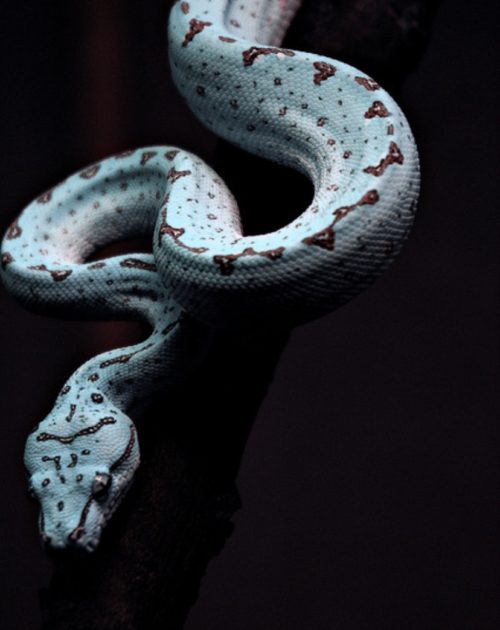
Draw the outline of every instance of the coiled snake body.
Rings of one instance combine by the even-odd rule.
[[[101,531],[124,494],[139,463],[138,439],[131,415],[153,390],[186,378],[204,347],[206,330],[218,326],[244,326],[270,318],[291,324],[306,321],[336,308],[370,284],[394,258],[411,226],[419,187],[418,157],[409,125],[394,100],[372,79],[344,63],[312,54],[280,48],[280,42],[300,2],[296,0],[194,0],[174,4],[169,20],[169,49],[174,80],[195,114],[214,132],[246,150],[302,171],[313,181],[315,193],[311,204],[297,219],[272,233],[243,236],[236,202],[217,174],[197,157],[176,147],[154,146],[121,153],[83,169],[33,201],[10,227],[2,244],[2,278],[8,289],[27,307],[64,316],[137,317],[149,321],[154,332],[142,343],[95,357],[78,369],[64,385],[50,414],[30,433],[24,454],[32,491],[41,504],[40,529],[44,541],[54,547],[95,550]],[[153,238],[153,254],[122,255],[95,262],[85,262],[95,250],[110,242],[141,234]]]

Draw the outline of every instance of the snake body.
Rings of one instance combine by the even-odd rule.
[[[339,61],[279,47],[300,2],[296,0],[194,0],[173,5],[168,34],[172,73],[177,86],[198,118],[217,134],[248,151],[299,170],[312,180],[315,192],[311,204],[296,220],[272,233],[244,236],[235,199],[215,172],[195,156],[177,147],[155,146],[124,152],[83,169],[30,203],[10,227],[2,243],[1,272],[6,287],[28,308],[57,315],[102,318],[143,318],[153,327],[145,342],[96,356],[78,369],[64,385],[50,414],[29,434],[24,455],[32,492],[41,504],[39,527],[44,541],[54,548],[95,549],[105,526],[128,488],[139,462],[138,438],[132,418],[154,390],[184,380],[203,353],[209,330],[271,320],[297,324],[331,311],[367,287],[394,259],[411,226],[419,189],[418,155],[408,123],[394,100],[370,77]],[[140,235],[153,238],[153,254],[123,255],[87,263],[92,252],[113,241]]]

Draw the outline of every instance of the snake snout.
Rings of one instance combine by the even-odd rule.
[[[88,551],[93,551],[97,545],[93,546],[92,549],[78,544],[66,542],[66,543],[61,539],[54,538],[45,534],[41,534],[44,550],[48,557],[57,562],[65,560],[69,558],[74,559],[85,557]]]
[[[56,558],[60,555],[85,555],[86,553],[95,551],[99,543],[102,529],[102,524],[100,518],[93,518],[84,525],[80,524],[82,519],[77,523],[73,518],[63,522],[59,520],[57,523],[49,522],[45,519],[44,529],[40,531],[40,535],[44,548],[48,555]]]

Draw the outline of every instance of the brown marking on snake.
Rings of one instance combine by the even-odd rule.
[[[104,399],[103,396],[99,393],[92,393],[91,395],[91,399],[94,403],[98,404],[102,403]]]
[[[125,355],[121,355],[104,361],[100,364],[100,369],[105,368],[115,364],[122,363],[126,363],[134,356],[150,348],[154,344],[149,344],[134,352]]]
[[[72,273],[72,270],[51,270],[50,273],[54,281],[58,282],[63,281]]]
[[[233,38],[224,36],[219,36],[219,40],[226,43],[233,43],[237,41]]]
[[[379,201],[379,195],[377,190],[370,190],[356,203],[350,206],[347,206],[336,209],[334,212],[335,219],[332,225],[332,227],[346,216],[351,212],[357,208],[364,205],[372,205]]]
[[[190,20],[190,26],[189,30],[186,34],[182,44],[183,47],[187,47],[189,43],[193,41],[194,37],[203,31],[205,27],[213,25],[211,22],[205,22],[194,18]]]
[[[136,150],[134,149],[127,149],[115,155],[115,159],[119,159],[128,157],[134,154]]]
[[[141,165],[144,165],[152,158],[157,155],[157,151],[146,151],[142,153],[142,154],[140,162]]]
[[[88,378],[89,381],[94,382],[98,380],[99,379],[99,375],[96,373],[92,373]]]
[[[61,390],[61,395],[66,395],[71,390],[71,386],[67,385],[65,385]]]
[[[72,272],[72,270],[49,270],[45,264],[41,264],[39,265],[29,266],[28,269],[36,271],[49,272],[53,280],[57,282],[64,281]]]
[[[350,206],[341,207],[334,211],[335,218],[331,224],[322,230],[308,237],[304,238],[302,242],[308,245],[316,246],[333,252],[335,245],[335,235],[334,226],[352,211],[361,206],[367,204],[373,205],[379,200],[379,196],[377,190],[370,190],[356,203]]]
[[[95,164],[80,172],[79,174],[81,178],[86,179],[90,179],[94,177],[100,169],[101,165],[99,164]]]
[[[352,154],[352,151],[348,151],[350,150],[344,152],[343,157],[345,159],[349,159]]]
[[[68,536],[68,540],[71,542],[76,542],[85,532],[84,526],[92,503],[94,500],[92,496],[90,496],[85,505],[82,511],[78,525],[75,528]]]
[[[17,238],[22,234],[22,230],[18,223],[16,218],[11,224],[7,232],[6,238],[7,240],[11,240]]]
[[[205,96],[206,92],[205,91],[205,87],[200,85],[199,84],[196,88],[196,91],[199,96]]]
[[[282,54],[291,57],[295,56],[294,51],[288,49],[271,47],[263,47],[253,46],[242,53],[244,66],[247,67],[252,66],[257,57],[261,55],[278,54]]]
[[[369,91],[374,91],[380,89],[380,85],[372,79],[367,78],[358,76],[356,78],[355,76],[355,81]]]
[[[316,233],[309,237],[304,238],[302,242],[308,245],[312,245],[320,247],[320,248],[332,251],[334,249],[335,239],[335,233],[332,227],[328,225],[328,227]]]
[[[61,466],[60,462],[61,458],[60,456],[56,456],[52,457],[46,455],[42,457],[42,461],[45,462],[52,461],[54,462],[56,471],[57,471],[61,470]]]
[[[60,436],[43,432],[36,437],[37,441],[43,441],[54,440],[64,444],[70,444],[79,437],[87,435],[93,434],[100,430],[103,426],[116,423],[116,419],[111,417],[104,417],[96,424],[88,427],[68,436]]]
[[[281,108],[280,109],[278,113],[279,116],[285,116],[287,113],[288,109],[289,108],[285,106]]]
[[[220,269],[222,275],[231,275],[234,270],[234,262],[241,257],[255,255],[266,257],[273,261],[281,258],[285,248],[281,247],[272,250],[258,251],[250,247],[237,254],[217,255],[213,257],[214,262],[219,265]]]
[[[170,150],[172,151],[168,151],[165,153],[165,157],[170,161],[172,161],[179,152],[179,150]]]
[[[119,363],[125,363],[129,361],[133,355],[134,354],[130,354],[126,355],[121,355],[117,357],[110,359],[105,360],[105,361],[100,364],[100,368],[105,368],[110,366],[111,365]]]
[[[78,457],[75,453],[71,453],[70,455],[71,459],[71,464],[70,462],[67,466],[67,468],[72,468],[76,467],[78,461]]]
[[[160,227],[160,234],[167,234],[173,238],[176,242],[185,232],[185,228],[176,228],[170,225],[164,221]]]
[[[314,75],[314,84],[319,85],[324,81],[333,76],[334,76],[337,70],[334,66],[330,64],[325,62],[318,61],[313,63],[314,68],[318,71]]]
[[[139,259],[129,258],[121,261],[120,266],[128,268],[134,268],[149,271],[156,272],[156,265],[152,263],[148,263]]]
[[[52,198],[53,188],[52,188],[48,190],[47,190],[36,199],[37,203],[44,204],[48,203],[51,199]]]
[[[131,432],[129,440],[127,445],[124,451],[120,457],[110,466],[110,471],[113,471],[129,458],[132,452],[135,442],[136,438],[136,434],[135,430],[133,426],[130,426]]]
[[[324,117],[319,117],[317,121],[317,125],[318,127],[322,127],[325,125],[328,120],[328,118]]]
[[[385,171],[388,166],[395,163],[399,164],[403,164],[404,160],[404,157],[400,150],[398,146],[395,142],[391,142],[389,147],[389,151],[386,157],[382,159],[377,166],[369,166],[364,169],[363,168],[364,172],[371,174],[377,177],[382,175]]]
[[[192,247],[187,245],[180,240],[181,236],[185,233],[185,228],[176,228],[168,224],[166,216],[167,212],[165,208],[161,214],[162,218],[162,222],[160,226],[159,233],[159,244],[161,244],[161,239],[163,235],[168,235],[175,241],[177,245],[192,252],[196,254],[200,254],[206,252],[208,248],[202,247]]]
[[[66,418],[64,419],[68,422],[71,422],[73,418],[76,411],[76,404],[70,404],[70,412]]]
[[[176,182],[179,178],[187,176],[191,174],[190,170],[181,171],[177,171],[173,166],[168,173],[166,178],[172,182]]]
[[[189,13],[190,7],[189,3],[187,2],[182,2],[181,4],[181,8],[182,12],[186,15]]]
[[[50,483],[50,479],[49,478],[45,478],[42,482],[42,487],[46,487]]]
[[[374,101],[371,107],[365,112],[364,117],[368,119],[374,118],[374,116],[385,117],[389,116],[389,112],[385,106],[381,101]]]
[[[102,268],[106,266],[106,263],[104,262],[97,262],[88,266],[89,271],[90,270],[94,270]]]
[[[1,266],[5,271],[6,266],[14,261],[13,257],[10,253],[6,252],[2,254],[1,259]]]
[[[387,127],[387,135],[393,135],[394,133],[394,126],[392,124]]]

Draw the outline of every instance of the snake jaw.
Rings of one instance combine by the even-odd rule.
[[[49,550],[75,550],[87,552],[92,552],[96,550],[100,542],[102,531],[125,495],[132,479],[133,472],[126,477],[118,475],[112,479],[110,491],[106,499],[94,497],[93,486],[96,482],[89,480],[94,476],[93,469],[89,469],[87,476],[89,481],[84,487],[76,489],[69,484],[68,488],[64,493],[58,488],[57,493],[53,491],[37,492],[37,498],[40,504],[39,530],[42,541]],[[35,474],[31,479],[33,486],[40,486],[39,474]],[[97,475],[108,474],[100,471]]]
[[[126,415],[117,413],[112,416],[113,422],[103,423],[98,432],[98,438],[93,431],[88,435],[70,426],[66,432],[52,430],[51,415],[29,437],[25,451],[25,465],[30,476],[28,482],[30,493],[40,504],[39,530],[42,541],[47,548],[55,550],[69,549],[93,552],[98,546],[102,531],[125,495],[140,461],[139,449],[134,425]],[[108,430],[108,442],[101,441],[99,431]],[[90,423],[86,426],[95,427],[99,425]]]

